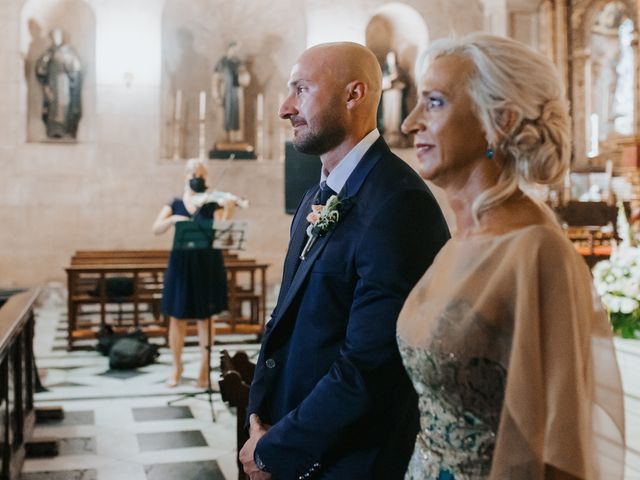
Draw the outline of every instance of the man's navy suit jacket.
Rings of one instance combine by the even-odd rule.
[[[291,246],[307,224],[306,218],[311,201],[318,191],[316,186],[307,192],[292,222],[292,238],[285,263],[281,292],[271,319],[267,324],[250,393],[248,414],[257,413],[263,422],[272,426],[256,447],[256,452],[276,480],[311,478],[349,480],[378,478],[386,480],[402,479],[412,452],[418,427],[417,397],[403,367],[396,341],[396,322],[404,300],[449,237],[449,232],[439,206],[421,178],[404,162],[390,151],[383,139],[379,138],[366,153],[348,179],[339,196],[350,200],[334,229],[314,243],[306,259],[298,262],[299,251],[292,251]]]

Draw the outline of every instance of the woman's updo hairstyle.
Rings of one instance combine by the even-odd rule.
[[[469,59],[475,68],[468,79],[468,91],[473,102],[476,113],[485,131],[488,145],[505,159],[498,183],[478,196],[473,205],[473,212],[476,219],[483,212],[498,204],[513,194],[520,184],[553,184],[562,180],[569,166],[570,156],[570,121],[563,85],[551,61],[522,43],[512,39],[483,34],[472,34],[459,39],[444,39],[434,42],[422,55],[417,65],[416,78],[420,78],[430,63],[440,57],[454,55]]]
[[[185,167],[185,174],[187,177],[196,176],[200,176],[206,178],[208,174],[206,165],[202,160],[194,158],[187,160]]]

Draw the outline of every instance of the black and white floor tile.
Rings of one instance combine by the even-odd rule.
[[[237,478],[235,435],[235,412],[222,402],[218,392],[212,395],[216,421],[212,421],[211,407],[206,394],[180,400],[168,407],[167,402],[186,394],[200,392],[195,383],[199,369],[200,354],[197,346],[186,346],[183,355],[185,366],[184,381],[176,388],[166,388],[165,381],[171,373],[171,358],[167,348],[162,348],[157,364],[130,371],[109,370],[108,359],[93,350],[66,351],[66,312],[64,300],[49,297],[37,311],[35,345],[37,365],[42,382],[48,391],[36,394],[36,406],[62,406],[66,417],[61,421],[50,421],[37,424],[34,435],[38,437],[57,437],[59,453],[56,457],[26,459],[23,469],[22,480],[138,480],[228,480]],[[244,349],[254,361],[260,347],[251,336],[225,336],[217,339],[212,354],[212,389],[217,390],[220,351],[225,348],[231,353]],[[86,346],[90,348],[96,341],[89,341]]]
[[[176,389],[167,388],[164,383],[171,370],[171,359],[167,348],[163,348],[156,364],[128,372],[110,371],[107,359],[93,350],[66,352],[66,311],[64,298],[49,295],[37,313],[35,346],[37,365],[47,391],[36,395],[37,406],[58,405],[65,409],[65,419],[37,425],[35,435],[59,437],[59,455],[53,458],[27,459],[24,465],[22,480],[235,480],[237,476],[235,441],[235,413],[221,402],[219,394],[212,395],[217,422],[212,422],[210,406],[206,396],[181,400],[168,407],[167,402],[186,394],[200,391],[195,385],[199,364],[199,352],[196,346],[185,347],[185,380]],[[616,339],[616,348],[624,384],[627,442],[627,480],[640,480],[640,341]],[[224,348],[232,352],[242,349],[255,361],[260,346],[253,339],[241,336],[225,336],[217,339],[212,354],[214,391],[219,377],[219,351]],[[89,341],[86,346],[90,348],[96,341]]]

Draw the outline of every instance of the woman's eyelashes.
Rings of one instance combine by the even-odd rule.
[[[428,95],[425,99],[425,104],[428,111],[432,110],[437,109],[443,106],[445,102],[443,97],[438,95]]]

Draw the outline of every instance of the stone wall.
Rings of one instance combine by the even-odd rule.
[[[161,159],[162,97],[161,93],[162,63],[161,48],[164,4],[157,0],[85,0],[95,17],[95,58],[95,77],[87,88],[85,99],[89,104],[79,129],[87,129],[75,145],[27,141],[29,99],[24,61],[28,45],[23,36],[28,30],[24,12],[39,11],[38,3],[51,5],[54,0],[3,0],[0,4],[0,242],[0,286],[31,285],[65,278],[64,269],[75,249],[117,249],[170,248],[172,234],[154,237],[150,228],[162,205],[182,191],[184,162]],[[252,207],[237,216],[250,221],[246,255],[271,263],[269,283],[277,284],[288,237],[290,217],[284,214],[283,163],[269,158],[263,162],[249,161],[209,161],[211,182],[220,188],[248,198]],[[295,8],[279,9],[282,16],[276,27],[286,33],[293,24],[301,24],[294,42],[285,35],[274,44],[289,52],[283,61],[256,70],[262,75],[274,68],[273,75],[279,82],[287,78],[291,60],[306,47],[309,31],[318,31],[319,12],[326,7],[336,16],[352,16],[351,31],[362,30],[362,42],[367,21],[384,2],[376,0],[360,0],[353,2],[306,0]],[[452,32],[463,33],[482,27],[482,15],[475,2],[439,0],[406,1],[423,16],[432,39]],[[268,26],[259,20],[262,11],[250,0],[231,2],[210,0],[221,19],[229,18],[226,8],[252,15],[250,38],[245,45],[256,45],[261,33],[272,35],[274,18]],[[326,40],[355,39],[347,30],[324,24]],[[414,154],[409,150],[400,154],[415,163]],[[264,115],[275,115],[276,104],[272,104]],[[241,30],[235,33],[243,41]]]

